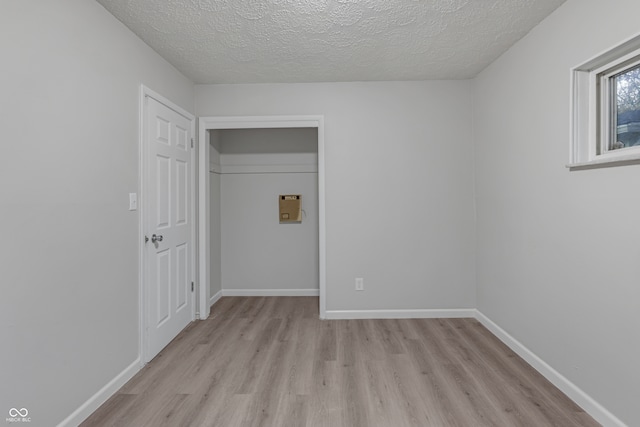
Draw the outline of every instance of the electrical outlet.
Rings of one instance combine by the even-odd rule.
[[[364,289],[364,287],[363,278],[356,278],[355,281],[355,290],[358,291],[363,291]]]

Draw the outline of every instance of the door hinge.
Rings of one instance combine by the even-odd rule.
[[[191,148],[194,148],[194,138],[191,138]]]
[[[191,282],[191,292],[194,292],[194,282]]]

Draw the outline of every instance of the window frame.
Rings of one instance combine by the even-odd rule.
[[[640,34],[612,48],[582,64],[571,69],[571,140],[569,168],[576,168],[594,166],[613,166],[621,164],[640,163],[640,146],[611,149],[613,137],[616,133],[616,117],[617,99],[612,88],[615,77],[640,65]]]
[[[612,149],[617,129],[617,94],[615,90],[615,78],[620,75],[637,68],[640,66],[640,48],[612,63],[593,71],[595,78],[592,84],[596,84],[599,95],[596,104],[598,110],[597,114],[599,131],[597,133],[598,138],[596,155],[602,156],[613,157],[620,154],[629,153],[633,150],[640,150],[640,146],[636,147],[628,147],[617,149]]]

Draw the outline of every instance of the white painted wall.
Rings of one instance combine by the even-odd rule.
[[[317,290],[319,282],[318,223],[317,138],[317,129],[250,129],[221,131],[221,163],[223,171],[228,166],[242,166],[248,173],[225,173],[221,175],[222,273],[222,288],[226,291],[248,290],[253,291],[276,290]],[[302,223],[279,224],[278,197],[282,194],[301,194],[304,213]],[[308,167],[308,172],[286,173],[265,173],[265,165],[282,167],[285,171],[289,166]]]
[[[325,116],[327,252],[327,310],[389,309],[468,308],[475,307],[474,256],[473,169],[470,82],[460,81],[370,83],[226,85],[196,86],[196,111],[199,116],[233,115],[281,115],[320,114]],[[365,278],[365,291],[355,293],[354,277]]]
[[[475,82],[475,96],[477,244],[477,289],[478,309],[628,425],[640,425],[638,398],[640,347],[638,328],[640,324],[640,229],[637,222],[640,217],[640,165],[577,171],[566,170],[569,150],[569,69],[637,33],[640,4],[635,0],[569,0],[480,75]]]
[[[138,212],[128,212],[128,192],[137,192],[139,92],[141,82],[193,112],[193,85],[97,3],[82,0],[34,1],[3,0],[0,16],[0,50],[3,64],[0,68],[0,119],[3,134],[0,161],[0,233],[3,243],[0,249],[0,342],[2,346],[0,369],[0,411],[4,419],[10,407],[28,408],[32,427],[57,425],[138,358]]]
[[[222,286],[224,290],[318,289],[318,222],[317,173],[270,173],[268,174],[222,174]],[[280,224],[278,218],[278,194],[302,194],[303,208],[306,212],[301,223]]]
[[[210,228],[210,239],[211,249],[210,258],[211,262],[210,275],[210,295],[213,300],[222,289],[221,278],[221,194],[220,159],[220,131],[214,130],[209,132],[210,152],[210,215],[211,219]]]

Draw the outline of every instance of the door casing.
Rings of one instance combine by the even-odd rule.
[[[198,157],[199,178],[198,187],[198,218],[199,298],[199,319],[205,319],[209,316],[210,286],[210,255],[211,251],[210,232],[210,203],[209,162],[210,150],[206,131],[212,130],[227,129],[291,128],[317,128],[318,136],[318,173],[319,245],[319,311],[321,320],[326,317],[326,234],[325,211],[325,153],[324,130],[324,115],[302,115],[300,116],[223,116],[199,117],[198,146],[199,144]]]

